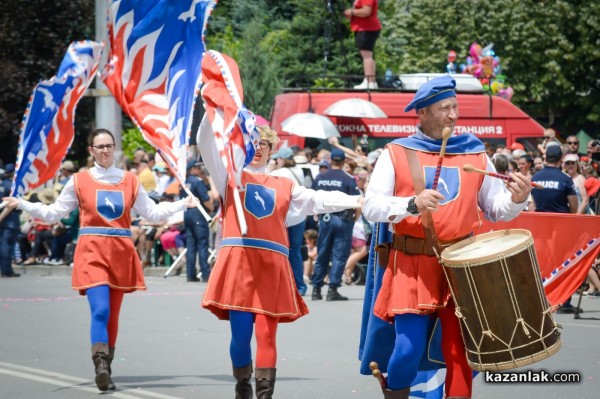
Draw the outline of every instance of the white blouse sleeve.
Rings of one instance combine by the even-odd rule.
[[[411,197],[398,197],[394,196],[395,182],[395,173],[394,166],[387,147],[379,157],[377,163],[370,179],[365,198],[365,202],[363,208],[363,214],[368,221],[373,222],[391,222],[396,223],[410,215],[407,210],[408,202]]]
[[[149,197],[146,191],[140,183],[137,196],[133,206],[134,211],[149,222],[157,222],[165,220],[171,216],[185,209],[184,200],[180,200],[175,202],[162,202],[157,204],[151,199]]]
[[[53,204],[47,205],[40,203],[32,203],[21,198],[18,209],[25,211],[37,218],[41,219],[50,224],[55,223],[70,214],[70,212],[78,206],[79,202],[74,187],[73,178],[70,178]]]

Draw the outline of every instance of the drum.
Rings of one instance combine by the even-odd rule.
[[[543,360],[560,350],[559,327],[552,318],[551,309],[542,286],[532,235],[528,230],[510,229],[487,233],[466,239],[447,247],[441,254],[442,263],[455,303],[470,367],[478,371],[503,371],[525,366]]]

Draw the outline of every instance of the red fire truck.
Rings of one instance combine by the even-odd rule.
[[[414,133],[418,120],[414,111],[404,113],[404,108],[412,99],[416,90],[426,81],[441,74],[408,74],[398,76],[402,84],[400,89],[392,90],[360,91],[355,90],[339,91],[316,91],[312,92],[308,89],[288,89],[276,96],[270,115],[270,125],[279,132],[283,145],[294,145],[315,147],[319,145],[318,140],[291,135],[282,130],[282,123],[289,117],[298,113],[313,112],[321,115],[329,106],[338,101],[350,98],[360,98],[373,102],[385,112],[387,118],[370,119],[347,117],[329,117],[336,126],[341,136],[341,143],[352,148],[362,137],[367,137],[371,149],[382,147],[388,142],[396,138],[408,136]],[[475,134],[483,141],[510,146],[517,142],[523,144],[526,150],[534,150],[543,137],[543,127],[511,102],[500,97],[487,94],[478,80],[470,75],[454,75],[457,82],[457,98],[459,106],[459,118],[455,127],[456,134],[468,132]]]

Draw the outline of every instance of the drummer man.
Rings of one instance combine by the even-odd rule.
[[[480,174],[463,172],[462,165],[468,164],[495,172],[495,168],[486,154],[484,144],[472,134],[453,135],[448,140],[437,190],[432,189],[442,141],[442,130],[447,127],[453,130],[459,114],[454,79],[447,75],[430,80],[420,88],[404,112],[415,110],[420,122],[414,135],[396,140],[388,144],[379,158],[367,190],[363,212],[370,222],[389,222],[394,236],[380,292],[374,306],[374,315],[394,324],[396,333],[395,344],[388,366],[388,388],[383,389],[384,398],[409,398],[410,386],[416,375],[420,360],[426,349],[428,320],[431,314],[437,314],[442,324],[442,349],[447,369],[445,388],[447,398],[470,398],[472,391],[472,371],[468,365],[453,302],[444,274],[433,249],[437,240],[438,253],[445,246],[468,237],[480,226],[478,206],[488,220],[494,221],[514,219],[527,205],[527,199],[531,190],[530,179],[520,173],[510,173],[513,182],[506,183],[502,180]]]

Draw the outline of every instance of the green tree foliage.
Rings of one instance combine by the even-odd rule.
[[[476,41],[483,46],[492,43],[511,85],[515,91],[514,102],[546,125],[555,125],[564,135],[575,132],[584,127],[588,131],[598,132],[597,124],[600,117],[600,96],[597,75],[600,53],[597,42],[600,35],[600,7],[597,2],[578,0],[539,1],[535,0],[505,0],[492,2],[481,0],[403,0],[395,10],[396,33],[405,39],[404,53],[399,64],[400,72],[444,71],[447,51],[454,49],[458,54],[458,62],[464,62],[471,43]]]
[[[383,27],[375,52],[378,75],[382,76],[389,67],[394,73],[429,72],[444,72],[448,50],[454,49],[458,54],[458,62],[464,62],[471,43],[476,41],[483,46],[493,42],[509,83],[515,90],[514,102],[545,125],[552,125],[564,135],[583,129],[597,135],[600,121],[600,80],[598,76],[600,61],[600,2],[585,0],[400,0],[380,0],[379,16]],[[220,0],[208,24],[207,48],[218,50],[233,57],[238,63],[244,85],[246,105],[253,111],[268,117],[272,99],[284,87],[347,87],[361,80],[362,62],[342,10],[351,6],[351,0]],[[74,40],[92,38],[94,27],[94,0],[62,0],[9,0],[2,3],[4,11],[0,15],[0,44],[3,55],[0,59],[0,138],[3,143],[0,158],[14,160],[21,118],[31,91],[37,81],[54,75],[69,43]],[[76,133],[89,131],[93,115],[93,99],[84,97],[77,110]],[[85,158],[85,140],[76,139],[72,150],[83,154],[76,159]],[[330,78],[336,75],[355,75],[355,79]]]
[[[131,127],[123,130],[122,135],[122,147],[123,155],[128,158],[133,159],[134,152],[139,148],[144,148],[148,152],[154,151],[153,147],[144,140],[139,130],[135,127]]]

